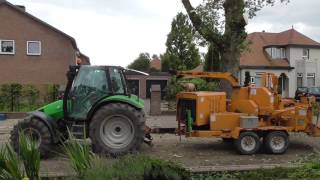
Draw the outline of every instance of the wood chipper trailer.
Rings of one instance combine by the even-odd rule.
[[[233,88],[232,93],[231,100],[227,100],[226,96],[226,92],[201,92],[197,91],[191,92],[181,92],[177,94],[177,111],[178,133],[187,137],[216,137],[221,138],[225,141],[234,141],[236,147],[240,154],[254,154],[263,146],[266,152],[274,154],[282,154],[287,150],[289,143],[289,132],[304,132],[311,136],[320,136],[320,126],[317,120],[313,121],[312,107],[315,102],[315,98],[305,96],[299,101],[288,99],[284,99],[277,93],[278,85],[278,78],[273,74],[264,74],[262,78],[262,87],[256,87],[252,85],[248,87],[240,87],[238,80],[229,73],[195,72],[181,71],[176,73],[177,77],[196,78],[205,78],[222,79],[228,81]]]

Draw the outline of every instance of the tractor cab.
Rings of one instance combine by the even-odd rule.
[[[127,95],[127,92],[125,80],[123,73],[124,69],[120,67],[106,66],[78,66],[80,67],[70,68],[69,74],[73,74],[75,76],[70,78],[70,88],[66,90],[67,96],[67,112],[68,118],[85,120],[89,112],[94,105],[101,100],[109,96],[116,95]]]

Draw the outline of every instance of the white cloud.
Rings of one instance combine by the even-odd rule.
[[[249,32],[256,32],[254,31],[260,32],[264,30],[270,32],[279,32],[284,31],[289,29],[293,26],[297,30],[302,33],[315,40],[320,41],[320,22],[317,17],[320,17],[320,12],[317,7],[320,7],[320,0],[290,0],[289,4],[282,4],[278,3],[272,7],[266,7],[256,14],[258,15],[250,20],[246,30]]]
[[[90,57],[93,64],[101,64],[126,66],[138,56],[140,52],[146,52],[158,54],[165,52],[165,43],[172,19],[179,11],[185,11],[180,0],[76,0],[8,0],[14,4],[20,4],[25,5],[28,12],[43,20],[66,33],[75,38],[81,51]],[[292,0],[288,5],[278,4],[273,7],[267,7],[258,13],[258,16],[250,20],[246,30],[249,32],[260,31],[264,30],[270,32],[279,32],[289,29],[292,25],[299,31],[316,40],[320,41],[320,20],[318,22],[320,2],[319,0]],[[191,0],[193,6],[198,4],[203,0]]]
[[[114,2],[115,7],[98,7],[99,5],[86,4],[86,8],[80,5],[85,1],[74,2],[74,7],[82,7],[80,8],[72,8],[70,3],[65,1],[49,2],[44,3],[37,0],[32,0],[26,1],[16,0],[11,2],[15,4],[24,4],[28,12],[43,20],[66,33],[75,38],[79,47],[82,52],[90,57],[93,64],[117,65],[126,66],[136,58],[140,52],[148,52],[151,54],[159,54],[165,52],[165,45],[166,37],[170,30],[170,26],[172,19],[178,11],[183,10],[180,0],[164,0],[160,1],[150,0],[135,0],[136,4],[131,8],[137,8],[130,11],[130,7],[120,7]],[[110,13],[117,10],[121,11],[116,13]],[[106,5],[109,3],[103,3],[100,5]],[[100,10],[105,8],[106,12]],[[122,11],[128,11],[130,12],[120,12]],[[142,12],[137,13],[138,10]]]

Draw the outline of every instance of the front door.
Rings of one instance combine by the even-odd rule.
[[[279,88],[278,93],[281,94],[282,97],[289,97],[289,80],[287,76],[285,75],[287,74],[282,73],[279,77],[278,84],[279,82],[278,86]]]

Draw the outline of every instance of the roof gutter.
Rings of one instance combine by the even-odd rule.
[[[269,69],[274,70],[290,70],[294,69],[294,67],[288,66],[247,66],[244,65],[240,66],[240,69],[267,69],[271,70]]]

